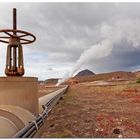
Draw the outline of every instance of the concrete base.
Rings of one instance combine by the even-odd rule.
[[[39,112],[38,109],[38,79],[35,77],[19,77],[14,76],[10,77],[0,77],[0,105],[11,105],[18,106],[24,108],[32,113],[36,116],[37,116]]]
[[[1,123],[0,128],[0,138],[10,138],[12,137],[20,130],[25,126],[29,124],[29,121],[31,121],[35,120],[35,116],[32,115],[32,113],[25,109],[18,106],[8,105],[0,105],[0,125]]]

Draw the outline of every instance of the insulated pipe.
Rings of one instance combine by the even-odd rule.
[[[65,86],[64,88],[60,89],[49,94],[41,97],[39,99],[39,112],[40,114],[43,110],[42,106],[43,106],[47,103],[54,97],[58,95],[63,92],[66,88]]]
[[[67,87],[60,89],[62,90],[57,90],[60,92],[54,92],[56,93],[52,95],[54,96],[50,96],[53,97],[48,100],[46,97],[47,96],[44,96],[46,100],[46,104],[41,96],[40,101],[40,105],[42,105],[44,109],[44,111],[33,121],[28,125],[26,126],[12,137],[15,138],[25,138],[34,137],[38,136],[39,131],[41,127],[42,127],[45,120],[48,116],[51,111],[51,110],[53,107],[58,101],[67,90],[68,88],[68,86],[65,86]],[[51,92],[50,94],[52,94]]]

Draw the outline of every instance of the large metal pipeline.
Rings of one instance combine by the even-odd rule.
[[[68,86],[65,86],[65,87],[54,92],[39,98],[39,113],[40,113],[38,117],[32,121],[17,133],[12,137],[17,138],[22,138],[35,137],[39,135],[37,134],[39,131],[41,127],[42,125],[43,127],[44,122],[47,118],[50,112],[53,107],[63,95],[67,90],[68,88]]]
[[[56,96],[61,94],[59,93],[63,94],[63,91],[64,93],[67,88],[67,86],[65,87],[53,92],[52,93],[39,98],[39,112],[40,114],[43,110],[44,112],[44,107],[46,104],[47,103],[54,97],[56,97]]]
[[[29,77],[1,77],[0,80],[0,132],[0,137],[3,138],[7,138],[15,136],[16,137],[34,137],[32,136],[38,137],[42,127],[44,122],[52,108],[60,98],[66,90],[68,86],[62,88],[56,91],[42,97],[41,96],[38,100],[38,94],[37,96],[38,91],[37,84],[38,86],[37,78]],[[21,133],[25,134],[22,136]]]
[[[38,100],[38,82],[37,78],[33,77],[0,77],[0,125],[0,137],[3,138],[7,137],[11,137],[25,126],[28,125],[29,121],[33,121],[37,117],[39,113]]]

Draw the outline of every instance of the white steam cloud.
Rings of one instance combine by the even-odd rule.
[[[83,52],[77,61],[75,65],[72,70],[68,73],[66,73],[62,79],[58,81],[57,85],[58,85],[69,79],[69,78],[73,76],[74,73],[78,70],[86,63],[91,59],[94,61],[94,60],[103,58],[111,54],[112,50],[115,46],[120,48],[119,43],[121,42],[129,44],[133,47],[137,49],[140,49],[140,19],[128,19],[121,21],[123,20],[118,21],[113,24],[108,24],[104,23],[101,27],[100,29],[101,33],[101,37],[102,39],[99,43],[92,46],[88,49]]]

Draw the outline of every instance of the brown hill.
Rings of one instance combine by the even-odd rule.
[[[75,75],[75,77],[84,76],[96,75],[93,73],[93,72],[87,69],[80,71],[79,73]]]
[[[107,81],[108,80],[131,80],[136,78],[136,74],[131,72],[117,71],[116,72],[106,73],[99,74],[87,76],[81,76],[77,77],[79,76],[71,78],[70,81],[73,80],[79,82],[87,82],[92,81],[103,80]],[[68,83],[69,79],[68,81],[65,83]]]
[[[50,78],[52,79],[48,79],[44,81],[45,84],[50,85],[55,85],[58,81],[58,79],[56,78]]]

